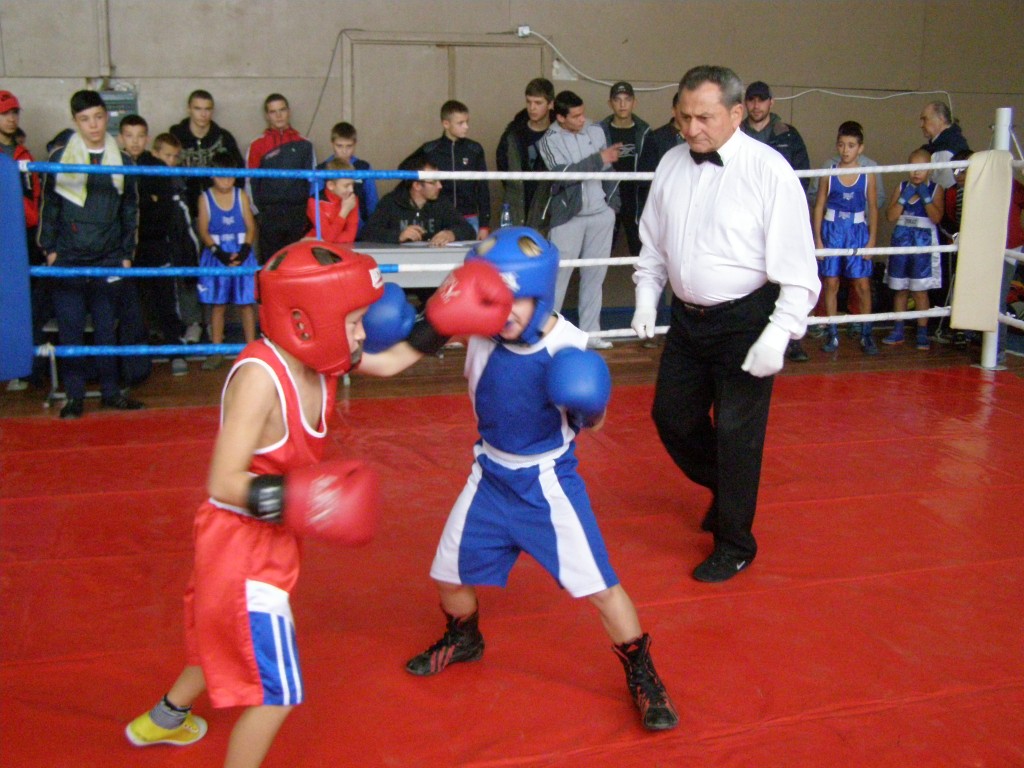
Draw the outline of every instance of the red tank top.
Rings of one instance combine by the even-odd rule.
[[[256,449],[249,470],[255,474],[286,474],[291,470],[320,463],[326,441],[326,428],[327,414],[334,408],[337,386],[337,378],[320,375],[322,398],[322,408],[318,424],[312,426],[307,424],[303,415],[297,388],[287,365],[273,344],[267,338],[261,338],[247,345],[240,354],[228,375],[225,385],[225,392],[235,372],[243,365],[261,365],[271,374],[276,386],[284,417],[286,434],[279,442]]]

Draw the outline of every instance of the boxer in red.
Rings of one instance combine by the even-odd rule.
[[[206,734],[207,722],[191,713],[191,705],[205,689],[214,707],[246,707],[231,732],[225,767],[259,766],[290,710],[303,701],[304,691],[289,597],[298,577],[301,536],[313,536],[346,544],[364,543],[372,537],[377,513],[377,481],[369,467],[354,461],[321,462],[328,415],[333,409],[338,377],[357,367],[373,375],[390,375],[406,368],[440,341],[438,332],[421,321],[411,339],[363,358],[363,316],[385,291],[379,269],[372,258],[315,240],[303,240],[276,253],[256,276],[262,337],[246,346],[229,372],[222,396],[221,424],[208,476],[209,499],[199,507],[194,525],[195,565],[185,597],[186,667],[160,702],[127,725],[125,735],[134,746],[193,744]],[[494,315],[494,333],[507,316],[507,309],[480,306],[478,294],[464,290],[454,301],[466,310],[457,319],[475,329],[481,315]],[[482,277],[495,290],[508,292],[496,271]]]

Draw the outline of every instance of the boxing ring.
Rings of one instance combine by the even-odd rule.
[[[994,122],[993,151],[977,153],[970,161],[872,167],[872,174],[896,173],[916,169],[967,169],[968,177],[984,174],[985,178],[973,185],[965,198],[963,230],[968,240],[956,244],[913,248],[816,249],[817,256],[883,256],[924,251],[960,255],[958,272],[967,274],[954,287],[951,306],[919,311],[810,317],[809,326],[917,319],[921,317],[949,317],[958,329],[983,331],[981,367],[992,370],[997,368],[997,323],[1024,330],[1024,322],[1001,314],[997,276],[1001,259],[1022,261],[1021,252],[1002,249],[993,256],[993,226],[1006,225],[998,219],[998,201],[1005,198],[1007,209],[1011,168],[1024,166],[1020,161],[1013,163],[1009,152],[1013,111],[999,108]],[[43,346],[31,349],[31,327],[27,279],[22,264],[25,243],[15,243],[19,234],[16,173],[13,163],[5,163],[5,182],[0,189],[0,211],[4,211],[6,247],[12,256],[4,260],[3,346],[8,352],[0,366],[0,381],[28,375],[32,355],[50,357],[52,377],[56,378],[56,358],[107,355],[185,356],[238,353],[243,345],[195,345]],[[421,180],[555,180],[598,179],[648,181],[653,173],[550,173],[406,171],[290,171],[247,169],[217,169],[219,176],[264,178],[307,178],[312,185],[329,178]],[[235,276],[252,273],[256,269],[219,267],[104,268],[41,266],[27,269],[31,277],[53,279],[76,277],[162,278],[213,275]],[[209,176],[211,169],[72,165],[21,161],[20,171],[121,174],[144,176]],[[442,276],[460,263],[464,250],[439,248],[446,258],[433,263],[418,253],[414,263],[379,263],[385,279],[394,280],[417,272],[416,286],[432,283],[421,278],[423,273],[435,274],[438,285]],[[634,265],[636,257],[565,260],[562,269]],[[592,335],[610,339],[635,337],[632,330],[606,330]],[[844,169],[797,171],[800,177],[843,175]],[[316,208],[315,230],[320,231],[320,209]],[[662,334],[668,329],[663,325],[655,330]],[[999,185],[1007,185],[1005,196]]]
[[[566,598],[537,564],[522,558],[506,590],[480,590],[487,651],[482,662],[456,666],[434,679],[412,678],[401,664],[434,638],[440,616],[427,571],[446,512],[464,480],[476,431],[466,395],[347,396],[334,414],[327,457],[370,460],[382,479],[382,523],[376,540],[363,549],[341,550],[309,541],[294,606],[309,696],[283,726],[265,765],[309,765],[617,768],[766,766],[873,768],[913,766],[1024,766],[1024,559],[1020,551],[1020,427],[1024,414],[1024,378],[983,363],[982,367],[780,376],[775,385],[758,507],[759,559],[743,576],[713,588],[690,579],[690,569],[710,551],[710,538],[698,529],[709,495],[683,478],[662,448],[650,418],[651,385],[616,385],[605,429],[580,436],[577,455],[615,567],[654,640],[659,672],[680,710],[680,728],[661,734],[644,733],[622,685],[621,671],[589,606]],[[37,417],[0,420],[0,581],[2,761],[5,768],[123,765],[204,768],[220,765],[237,712],[196,705],[211,727],[206,739],[190,748],[132,748],[122,729],[181,667],[181,598],[191,563],[191,526],[218,426],[219,409],[193,406],[99,413],[72,422]],[[239,345],[131,347],[126,354],[234,354]],[[994,305],[963,294],[928,316],[951,317],[970,306],[994,321]],[[125,349],[67,348],[29,348],[28,358],[125,353]],[[438,249],[435,263],[410,267],[442,275],[462,259],[457,249]],[[811,318],[813,324],[895,319],[897,314]],[[416,364],[457,369],[460,354]],[[407,269],[397,261],[381,267],[391,278]],[[629,339],[631,330],[609,330],[602,337]],[[100,271],[141,278],[143,269]],[[902,172],[907,166],[887,166],[870,172]]]

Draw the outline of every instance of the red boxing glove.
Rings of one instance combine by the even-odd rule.
[[[478,335],[492,336],[500,332],[508,320],[514,297],[495,266],[483,260],[473,260],[453,270],[427,302],[425,311],[427,322],[440,334],[446,336]]]
[[[323,540],[347,546],[358,546],[368,543],[374,536],[379,515],[379,485],[376,473],[366,463],[350,460],[325,462],[290,472],[286,477],[283,521],[300,536]]]

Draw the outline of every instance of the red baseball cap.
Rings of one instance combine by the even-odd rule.
[[[15,95],[5,89],[0,92],[0,114],[2,114],[14,110],[20,110],[20,103]]]

